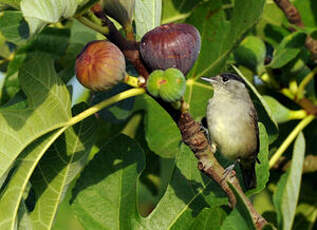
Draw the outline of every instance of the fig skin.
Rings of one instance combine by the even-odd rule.
[[[126,69],[126,65],[124,56],[119,48],[112,43],[108,41],[102,40],[98,40],[90,42],[86,45],[78,56],[76,60],[75,69],[76,76],[79,82],[85,87],[95,91],[99,91],[106,90],[116,85],[119,81],[123,80],[126,74],[125,69]]]
[[[162,25],[146,33],[143,37],[140,44],[140,52],[143,60],[151,71],[159,69],[165,70],[172,67],[181,70],[185,76],[189,72],[196,60],[199,54],[201,45],[201,40],[199,32],[194,26],[187,24],[177,24],[171,23]]]
[[[181,99],[185,92],[186,86],[186,82],[185,78],[183,74],[180,70],[174,68],[170,68],[164,71],[162,70],[156,70],[151,73],[147,82],[147,89],[150,94],[155,97],[159,97],[163,99],[164,101],[169,102],[173,102],[177,101]]]

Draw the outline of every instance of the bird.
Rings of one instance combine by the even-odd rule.
[[[257,157],[259,150],[259,133],[257,112],[248,92],[245,82],[240,76],[230,73],[223,73],[211,78],[203,77],[200,78],[213,86],[213,95],[208,101],[206,116],[210,141],[213,149],[218,151],[227,159],[234,162],[233,164],[226,168],[225,173],[230,172],[238,162],[239,163],[246,189],[251,189],[256,187],[256,175],[255,168],[256,162],[260,163]]]

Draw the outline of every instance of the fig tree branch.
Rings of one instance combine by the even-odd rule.
[[[301,16],[299,12],[293,4],[288,0],[274,0],[274,1],[278,7],[282,10],[290,23],[295,25],[298,27],[302,28],[304,27],[304,23],[302,21]],[[314,40],[309,34],[306,39],[305,44],[306,48],[311,52],[312,56],[312,60],[315,62],[317,62],[317,40]]]

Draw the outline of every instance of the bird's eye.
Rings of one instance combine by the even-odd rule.
[[[229,78],[225,76],[223,77],[222,78],[223,82],[225,82],[229,80]]]

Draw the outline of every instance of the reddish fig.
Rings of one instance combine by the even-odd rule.
[[[185,76],[191,68],[196,60],[200,51],[201,42],[200,35],[198,31],[194,26],[187,24],[177,24],[171,23],[169,24],[162,25],[150,31],[144,35],[141,41],[140,47],[140,51],[142,58],[146,64],[152,71],[158,69],[165,70],[172,67],[178,69],[182,71]]]
[[[90,42],[86,45],[76,59],[76,63],[75,70],[77,78],[81,84],[90,89],[98,91],[108,89],[112,87],[122,80],[126,74],[125,69],[126,67],[124,55],[122,53],[119,48],[112,43],[108,41],[102,40]]]

